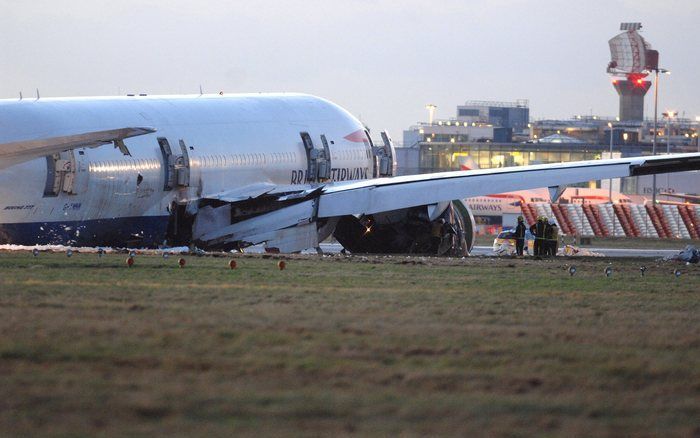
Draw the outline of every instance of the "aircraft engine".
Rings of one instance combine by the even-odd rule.
[[[467,256],[473,247],[475,227],[473,215],[463,201],[453,201],[444,204],[423,206],[358,217],[346,216],[340,218],[335,228],[334,237],[348,250],[353,253],[386,253],[423,254],[453,256]]]

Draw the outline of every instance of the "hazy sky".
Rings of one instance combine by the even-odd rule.
[[[673,107],[693,118],[700,115],[700,0],[596,0],[562,1],[539,0],[325,1],[145,0],[0,0],[0,97],[32,95],[38,87],[42,96],[109,95],[131,92],[155,94],[196,93],[201,83],[206,92],[246,92],[297,91],[323,96],[345,107],[376,131],[387,127],[398,141],[404,128],[427,117],[425,103],[437,104],[437,117],[454,116],[456,106],[466,100],[502,100],[529,99],[532,118],[567,117],[577,114],[617,115],[617,97],[604,70],[609,60],[608,39],[617,34],[620,21],[642,21],[644,37],[660,52],[661,65],[673,71],[660,82],[660,110]],[[649,92],[646,115],[651,115],[652,100]]]

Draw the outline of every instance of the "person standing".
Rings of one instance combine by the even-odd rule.
[[[522,257],[524,248],[526,228],[524,222],[523,216],[518,216],[517,220],[517,224],[515,228],[516,256]]]
[[[542,255],[548,258],[551,254],[551,246],[552,230],[552,226],[549,222],[547,218],[545,218],[544,221],[543,242],[542,247]]]
[[[551,226],[550,252],[551,256],[555,257],[557,256],[558,246],[558,228],[556,223],[552,223]]]
[[[534,254],[536,257],[540,257],[543,255],[544,239],[545,224],[543,216],[539,216],[536,223],[531,227],[531,231],[535,237],[534,248]]]

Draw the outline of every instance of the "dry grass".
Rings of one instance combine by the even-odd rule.
[[[189,257],[186,269],[178,269],[176,260],[138,255],[135,268],[126,269],[123,256],[40,254],[0,253],[0,435],[100,436],[209,435],[333,435],[652,436],[691,436],[700,434],[700,267],[684,267],[680,280],[670,273],[678,266],[635,260],[614,260],[612,278],[601,275],[607,260],[575,260],[579,272],[571,278],[565,270],[572,260],[545,261],[478,258],[464,260],[387,257],[292,257],[285,271],[278,271],[275,258],[241,256],[238,270],[230,271],[225,258]],[[649,270],[643,279],[638,273],[639,263],[648,263]]]

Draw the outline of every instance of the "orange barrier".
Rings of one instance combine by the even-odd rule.
[[[629,219],[626,215],[622,205],[618,204],[613,204],[613,213],[615,217],[617,217],[621,225],[626,236],[638,237],[638,234],[635,233],[631,225],[631,216]]]
[[[675,237],[666,218],[663,208],[659,205],[655,205],[654,208],[656,211],[659,218],[660,223],[664,230],[667,238],[673,238]]]
[[[521,209],[525,220],[528,225],[529,226],[533,225],[536,221],[537,215],[534,206],[530,204],[522,203],[521,204]]]
[[[667,225],[665,229],[658,215],[657,210],[652,207],[653,206],[646,204],[645,208],[651,220],[652,224],[656,230],[659,237],[662,238],[667,238],[671,234],[666,232]]]
[[[568,215],[565,208],[563,208],[558,204],[551,204],[552,210],[561,228],[563,233],[569,235],[575,235],[575,229],[569,220]]]
[[[583,211],[589,222],[594,233],[598,237],[603,237],[608,236],[607,230],[602,226],[602,223],[594,208],[589,204],[583,204],[582,207]]]
[[[694,208],[690,206],[686,205],[677,205],[681,217],[692,239],[696,239],[700,238],[697,228],[697,224],[694,220]]]

